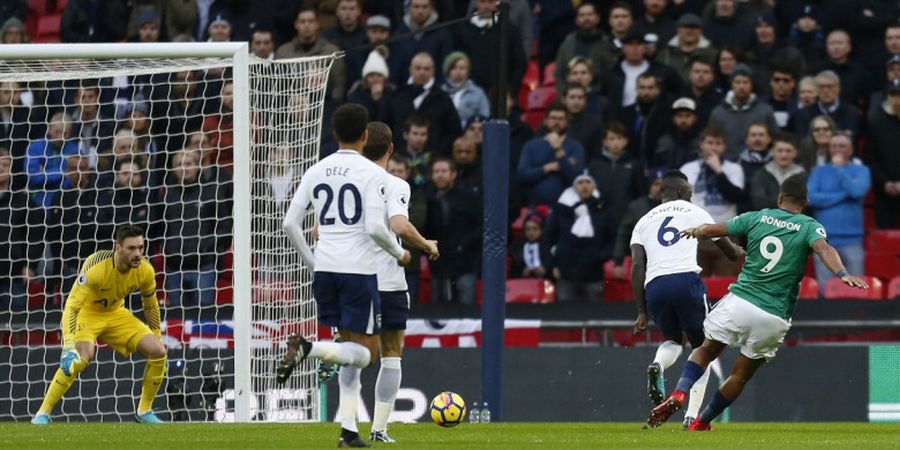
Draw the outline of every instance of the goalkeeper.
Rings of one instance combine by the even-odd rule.
[[[155,273],[151,264],[143,257],[144,249],[143,229],[130,225],[123,225],[116,230],[114,251],[99,251],[86,258],[81,268],[77,281],[67,299],[62,319],[63,349],[60,365],[54,376],[40,409],[32,420],[33,424],[49,424],[52,410],[94,356],[96,338],[101,338],[112,348],[126,357],[136,351],[146,358],[140,402],[138,406],[136,420],[145,423],[164,423],[150,408],[166,372],[166,350],[160,339],[160,312],[156,294]],[[125,306],[125,297],[140,290],[146,324],[138,319]]]

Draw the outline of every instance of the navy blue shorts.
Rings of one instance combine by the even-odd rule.
[[[383,291],[379,291],[381,303],[381,313],[382,329],[387,330],[405,330],[407,321],[409,316],[410,298],[408,291],[393,291],[389,292]]]
[[[706,315],[706,287],[698,275],[690,272],[660,276],[654,279],[645,287],[645,297],[649,314],[666,339],[681,343],[683,342],[682,333],[686,334],[693,348],[699,347],[704,341],[703,323]]]
[[[324,325],[372,335],[380,333],[381,321],[381,304],[377,288],[377,280],[376,275],[349,274],[318,271],[314,273],[313,290],[318,309],[318,321]]]

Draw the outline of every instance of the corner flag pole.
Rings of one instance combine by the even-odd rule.
[[[494,88],[492,97],[494,117],[485,124],[482,155],[483,179],[484,231],[482,253],[483,302],[482,307],[482,400],[488,404],[493,422],[502,420],[502,363],[503,359],[506,283],[506,258],[509,170],[509,125],[506,120],[507,76],[507,52],[509,3],[500,1],[498,20],[494,27],[496,47],[496,66]]]

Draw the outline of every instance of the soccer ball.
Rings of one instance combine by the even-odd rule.
[[[446,391],[439,394],[433,398],[430,408],[431,416],[434,422],[443,427],[452,427],[457,425],[464,420],[467,411],[465,403],[461,396],[453,392]]]

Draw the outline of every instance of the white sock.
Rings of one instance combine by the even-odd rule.
[[[360,375],[361,369],[351,366],[346,367],[342,367],[338,375],[340,393],[339,402],[340,420],[342,428],[354,432],[358,432],[357,419],[359,396],[361,390]]]
[[[708,366],[703,374],[690,389],[689,396],[688,405],[685,413],[685,417],[697,418],[704,398],[711,367]]]
[[[329,362],[336,363],[346,366],[351,366],[359,368],[364,368],[370,364],[370,353],[367,348],[359,344],[352,342],[338,342],[319,341],[313,343],[308,356]]]
[[[672,366],[682,353],[683,349],[682,345],[670,340],[666,340],[658,348],[654,360],[655,363],[659,363],[662,369],[665,370],[669,367]]]
[[[402,373],[400,357],[383,357],[381,360],[381,365],[375,387],[375,402],[372,426],[372,431],[385,431],[387,427],[387,422],[392,411],[396,396],[401,384]]]

